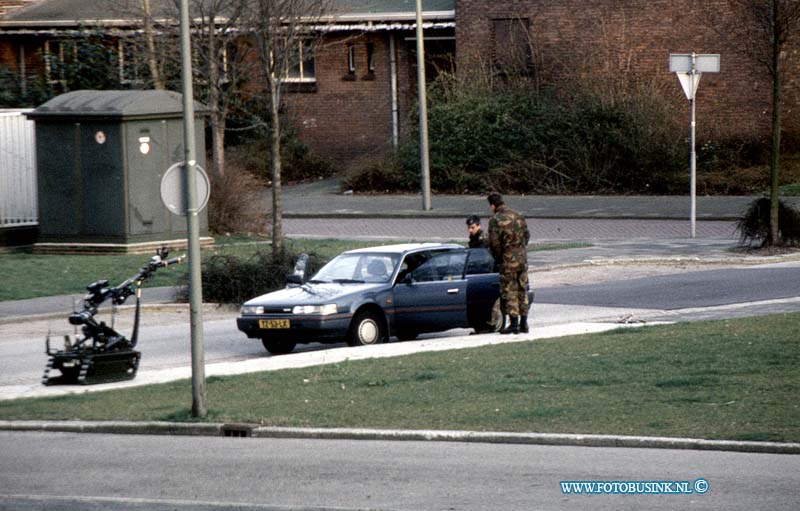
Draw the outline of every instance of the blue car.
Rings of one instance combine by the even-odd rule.
[[[494,260],[487,249],[467,249],[460,245],[427,243],[384,246],[347,251],[334,258],[306,282],[297,277],[295,285],[251,299],[243,304],[236,326],[249,337],[261,339],[266,350],[273,354],[290,353],[298,343],[347,341],[350,346],[378,344],[394,336],[401,340],[415,339],[419,333],[443,331],[458,327],[472,328],[478,333],[497,331],[502,325],[499,303],[499,278]]]

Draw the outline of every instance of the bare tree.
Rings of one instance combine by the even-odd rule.
[[[778,217],[779,164],[780,158],[782,101],[782,84],[785,67],[784,62],[785,47],[790,38],[800,36],[800,3],[796,0],[729,0],[735,19],[751,21],[740,25],[744,35],[742,42],[749,54],[766,69],[772,80],[772,131],[770,166],[770,229],[767,245],[781,245]]]
[[[192,0],[193,28],[196,34],[195,46],[200,66],[198,80],[207,85],[207,94],[205,99],[210,110],[210,121],[212,132],[212,157],[214,170],[219,177],[225,174],[225,137],[227,125],[226,120],[230,111],[232,101],[241,94],[242,75],[248,75],[244,71],[243,60],[244,52],[239,51],[239,40],[241,36],[237,28],[245,6],[245,0]]]
[[[260,82],[263,86],[263,98],[266,103],[264,124],[269,130],[271,161],[272,211],[272,251],[275,256],[283,251],[281,184],[282,159],[281,154],[281,113],[283,106],[283,93],[286,87],[311,85],[314,77],[314,51],[319,36],[312,29],[327,11],[328,0],[250,0],[247,15],[243,17],[241,26],[245,32],[251,35],[257,55]]]
[[[155,48],[155,43],[152,14],[150,6],[150,0],[142,0],[143,19],[147,53],[147,62],[154,88],[161,90],[166,89],[161,76],[157,61],[157,56]]]

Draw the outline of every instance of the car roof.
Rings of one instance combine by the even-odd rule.
[[[410,243],[406,244],[399,244],[371,247],[356,249],[345,252],[346,253],[392,253],[403,254],[415,251],[437,249],[464,249],[464,247],[460,245],[452,243]]]

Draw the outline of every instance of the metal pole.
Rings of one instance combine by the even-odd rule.
[[[431,211],[430,171],[428,143],[427,107],[426,90],[426,84],[424,60],[424,46],[422,22],[422,4],[421,0],[416,0],[416,42],[417,54],[419,111],[421,182],[421,188],[423,199],[423,211]]]
[[[181,73],[183,96],[184,156],[186,205],[187,209],[188,252],[190,279],[189,283],[190,303],[191,354],[192,362],[192,416],[202,418],[207,415],[204,366],[204,352],[202,314],[201,258],[199,243],[199,221],[195,195],[196,185],[196,157],[194,120],[191,49],[189,29],[188,0],[181,0],[180,7]]]
[[[696,68],[696,54],[692,52],[691,88],[691,145],[690,168],[690,183],[691,205],[690,222],[691,238],[696,238],[696,163],[695,140],[696,119],[695,114],[695,101],[697,73]]]
[[[392,147],[396,150],[398,146],[399,138],[398,127],[399,123],[398,102],[397,79],[397,65],[396,60],[395,37],[393,32],[389,31],[389,52],[390,74],[391,104],[392,134]]]

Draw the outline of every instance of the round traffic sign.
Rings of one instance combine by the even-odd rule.
[[[161,198],[164,205],[168,210],[174,214],[186,217],[187,209],[185,186],[185,174],[182,170],[184,166],[184,162],[176,162],[167,169],[162,178],[160,188]],[[195,165],[196,172],[195,183],[195,201],[197,205],[197,212],[201,211],[207,204],[210,194],[210,184],[208,176],[202,167]]]

